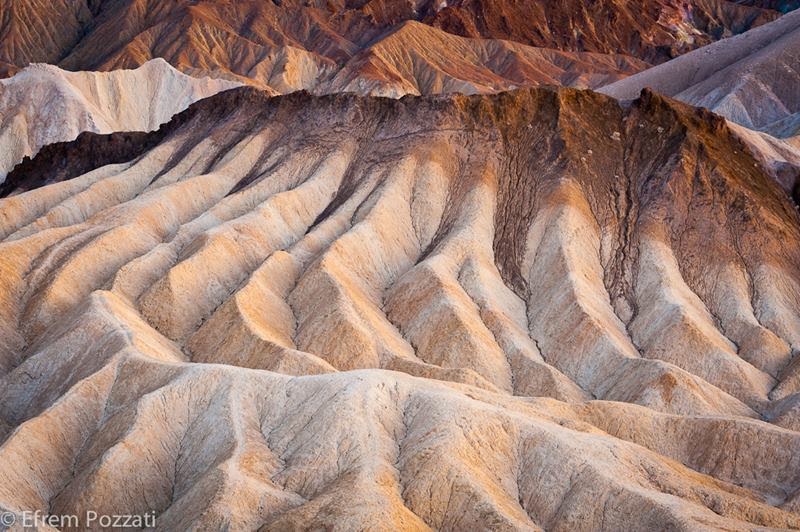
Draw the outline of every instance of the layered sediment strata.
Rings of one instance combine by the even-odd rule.
[[[114,140],[85,135],[68,158],[37,156],[27,168],[32,174],[61,176],[62,180],[0,199],[0,504],[13,511],[136,513],[154,510],[163,528],[343,527],[561,529],[799,527],[800,273],[800,217],[786,196],[722,119],[647,91],[629,107],[587,90],[537,89],[495,95],[392,99],[298,93],[274,98],[251,88],[239,88],[197,102],[163,130],[143,136],[133,158],[95,167],[89,146]],[[10,183],[32,183],[22,169]]]
[[[329,80],[341,70],[351,72],[375,44],[387,38],[384,48],[397,41],[394,32],[413,26],[415,35],[403,41],[405,48],[413,48],[413,41],[432,32],[438,36],[429,40],[422,56],[447,56],[452,49],[438,41],[446,41],[477,50],[478,62],[461,71],[457,78],[479,83],[485,75],[474,78],[474,71],[487,70],[496,74],[504,65],[491,64],[491,49],[502,48],[523,65],[531,54],[541,62],[549,61],[546,56],[571,56],[543,69],[552,70],[571,62],[581,64],[572,71],[576,78],[631,74],[638,63],[658,64],[724,37],[741,33],[778,18],[784,11],[797,7],[797,2],[706,0],[599,1],[589,6],[578,0],[515,1],[501,0],[440,0],[347,2],[342,0],[201,0],[123,0],[27,1],[1,0],[0,11],[0,76],[10,75],[31,63],[48,62],[70,70],[109,70],[135,67],[160,56],[185,73],[207,72],[282,92],[313,88],[317,80]],[[367,74],[392,81],[394,57],[384,56],[388,63]],[[584,52],[607,55],[599,60]]]

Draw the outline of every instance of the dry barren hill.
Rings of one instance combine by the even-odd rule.
[[[710,109],[735,123],[732,127],[751,147],[785,189],[800,203],[800,12],[792,12],[778,20],[738,36],[723,40],[602,88],[601,92],[623,99],[635,99],[643,88],[647,87],[685,102]]]
[[[642,69],[643,63],[659,63],[730,34],[737,34],[777,18],[783,10],[795,7],[796,2],[781,3],[754,1],[747,5],[726,0],[604,0],[588,5],[579,0],[516,1],[502,0],[371,0],[366,2],[277,0],[69,0],[0,0],[0,74],[9,75],[32,62],[53,63],[70,70],[105,70],[133,68],[160,56],[185,73],[210,72],[217,76],[242,80],[287,93],[285,87],[313,89],[313,80],[328,80],[352,60],[361,65],[364,53],[388,34],[396,46],[398,29],[408,22],[418,22],[445,34],[430,39],[421,28],[413,36],[405,26],[403,45],[415,48],[414,40],[426,39],[428,55],[448,56],[453,51],[441,42],[456,35],[490,42],[483,47],[532,47],[552,49],[565,53],[592,52],[609,56],[600,59],[584,54],[573,58],[573,77],[621,77]],[[493,52],[480,52],[483,63],[467,65],[457,78],[463,79],[477,69],[496,73],[507,67],[492,62]],[[527,62],[533,53],[545,70],[554,68],[541,53],[529,49],[524,52],[512,51],[512,61]],[[390,78],[398,73],[389,60],[378,74]],[[484,82],[485,74],[467,82]],[[440,75],[435,67],[428,77]],[[541,83],[544,79],[534,79],[527,84]],[[428,63],[424,53],[418,62]],[[557,67],[570,60],[560,59]],[[497,40],[518,43],[513,46]]]
[[[118,131],[152,131],[197,100],[239,85],[232,82],[207,78],[194,78],[180,73],[163,60],[157,59],[146,63],[135,70],[118,70],[111,72],[68,72],[51,65],[31,65],[13,77],[0,81],[0,185],[11,169],[25,157],[35,154],[42,146],[55,142],[74,140],[83,131],[106,133]]]
[[[510,39],[522,43],[568,50],[627,54],[655,64],[660,63],[721,38],[740,33],[775,19],[783,12],[799,7],[796,0],[777,5],[773,2],[760,0],[746,2],[719,0],[599,0],[592,2],[577,0],[518,1],[512,0],[435,0],[425,12],[424,20],[434,26],[459,35]]]
[[[446,33],[417,22],[406,22],[388,33],[352,57],[341,69],[300,83],[276,83],[272,77],[267,84],[281,92],[304,88],[319,94],[343,92],[394,97],[406,95],[428,95],[454,93],[469,94],[498,92],[523,87],[550,85],[596,88],[646,69],[646,63],[624,55],[581,52],[564,52],[552,49],[530,47],[509,41],[465,38]]]
[[[696,106],[706,107],[749,129],[764,131],[778,137],[792,136],[800,132],[800,29],[800,11],[795,11],[776,21],[741,35],[720,41],[603,88],[599,91],[625,100],[635,98],[643,88],[648,87]]]
[[[156,132],[140,137],[84,135],[72,144],[50,146],[8,178],[14,194],[0,201],[0,508],[16,512],[39,509],[56,514],[157,512],[159,528],[522,529],[568,530],[798,528],[800,516],[800,217],[787,198],[721,118],[649,92],[625,108],[607,96],[569,89],[535,89],[488,96],[377,98],[299,93],[272,98],[252,88],[238,88],[201,100]],[[104,146],[127,142],[126,158]],[[62,181],[35,189],[43,174]]]

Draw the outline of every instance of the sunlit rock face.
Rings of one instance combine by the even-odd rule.
[[[647,91],[629,106],[599,94],[571,89],[532,89],[494,95],[385,98],[298,93],[276,97],[252,88],[236,88],[197,102],[152,134],[84,134],[73,143],[52,145],[8,176],[0,216],[0,509],[17,512],[136,514],[155,511],[159,528],[520,529],[800,528],[800,219],[790,200],[722,118]]]

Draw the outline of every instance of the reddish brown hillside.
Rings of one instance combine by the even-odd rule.
[[[181,70],[204,69],[262,81],[287,64],[304,75],[320,75],[342,66],[351,57],[406,20],[420,21],[453,34],[484,39],[506,39],[528,45],[573,52],[582,51],[628,55],[655,64],[728,35],[741,32],[774,19],[789,5],[766,2],[767,8],[721,0],[602,0],[589,4],[579,0],[423,0],[415,2],[376,0],[363,3],[338,0],[278,0],[270,1],[238,0],[88,0],[55,2],[0,0],[0,74],[8,75],[32,62],[50,62],[74,70],[108,69],[137,66],[154,57],[163,57]]]

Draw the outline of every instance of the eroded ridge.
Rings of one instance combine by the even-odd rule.
[[[59,176],[62,181],[0,199],[0,508],[17,511],[136,513],[154,510],[162,528],[345,527],[563,529],[800,527],[800,251],[800,220],[790,201],[717,116],[646,92],[628,108],[591,91],[540,89],[489,96],[387,99],[298,93],[274,98],[244,87],[216,95],[191,106],[128,161],[92,167],[91,135],[83,137],[68,158],[42,156],[19,171]]]

